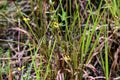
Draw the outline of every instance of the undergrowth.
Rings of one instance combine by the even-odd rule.
[[[118,0],[61,0],[4,0],[0,2],[0,59],[0,80],[119,80],[120,72],[119,56],[120,50],[120,26],[119,21],[120,23],[120,1]]]

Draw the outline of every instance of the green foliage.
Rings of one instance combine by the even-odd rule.
[[[0,35],[0,41],[4,41],[8,45],[0,48],[0,58],[1,62],[0,73],[0,80],[2,80],[2,76],[3,72],[7,75],[11,74],[11,69],[10,65],[14,63],[12,73],[15,72],[19,74],[12,74],[15,76],[13,77],[15,80],[18,75],[19,79],[28,80],[51,80],[55,79],[60,80],[58,79],[67,80],[79,80],[92,78],[90,79],[96,79],[102,76],[107,80],[111,80],[112,69],[114,69],[113,63],[115,59],[114,58],[117,53],[118,48],[119,44],[119,40],[117,38],[119,37],[120,23],[119,25],[120,17],[120,0],[113,0],[109,1],[105,0],[98,0],[94,1],[88,0],[35,0],[23,1],[25,0],[10,1],[12,2],[6,0],[3,5],[0,6],[0,15],[2,15],[0,20],[3,20],[4,17],[8,23],[5,31],[1,31],[0,33],[6,35],[5,32],[9,34],[9,38],[7,35],[4,40]],[[114,77],[117,77],[117,71],[116,73]],[[12,5],[7,5],[8,2]],[[120,63],[115,63],[118,64]]]

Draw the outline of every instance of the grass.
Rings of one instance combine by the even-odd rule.
[[[32,1],[34,0],[23,1],[25,0],[7,1],[8,0],[0,2],[1,6],[0,7],[0,61],[1,62],[0,69],[0,80],[6,80],[4,79],[15,80],[56,80],[79,80],[86,79],[84,80],[97,79],[108,80],[115,79],[119,79],[119,57],[118,53],[120,53],[119,46],[120,48],[119,32],[120,28],[119,19],[120,14],[119,10],[120,4],[119,6],[120,0],[113,0],[108,2],[107,0],[92,1],[90,0],[86,1],[78,0],[47,0],[40,0]]]

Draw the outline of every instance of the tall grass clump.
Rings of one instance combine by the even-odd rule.
[[[113,0],[109,1],[105,0],[51,0],[13,0],[9,1],[0,1],[0,4],[4,3],[0,8],[0,63],[1,61],[0,68],[0,80],[6,80],[4,79],[15,80],[84,80],[82,79],[89,80],[100,80],[98,79],[104,80],[119,79],[119,61],[120,45],[119,37],[120,37],[119,33],[120,27],[119,21],[120,13],[119,15],[120,8],[119,10],[120,4],[119,6],[120,0]]]

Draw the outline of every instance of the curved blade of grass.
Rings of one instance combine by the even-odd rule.
[[[46,68],[46,72],[43,80],[47,80],[46,79],[50,70],[50,69],[49,66],[50,68],[50,63],[52,59],[52,54],[55,48],[56,42],[57,41],[56,38],[56,36],[54,42],[54,43],[51,51],[49,59],[48,64]]]

